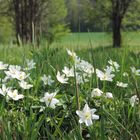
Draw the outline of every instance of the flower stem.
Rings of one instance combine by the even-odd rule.
[[[105,127],[104,122],[104,115],[103,110],[104,112],[104,106],[103,101],[102,99],[101,106],[101,115],[100,128],[101,137],[100,138],[101,140],[105,140],[105,128],[104,125]],[[105,91],[106,83],[104,80],[103,87],[103,92],[105,95]]]
[[[76,96],[76,100],[77,110],[80,110],[80,105],[79,96],[78,87],[76,74],[75,64],[74,66],[74,70],[75,84],[75,88]]]

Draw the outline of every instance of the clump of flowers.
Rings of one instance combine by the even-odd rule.
[[[20,94],[19,95],[17,90],[8,90],[7,94],[9,98],[14,100],[15,101],[19,100],[24,98],[24,95]]]
[[[91,97],[98,97],[102,96],[103,92],[98,88],[94,88],[96,89],[93,89],[91,93]]]
[[[115,75],[110,72],[113,72],[109,69],[106,69],[105,72],[102,71],[98,69],[96,69],[96,73],[98,78],[100,78],[101,81],[111,81],[112,83],[113,79],[113,78]]]
[[[120,66],[117,62],[110,59],[108,62],[107,66],[105,66],[100,69],[97,67],[93,67],[92,62],[91,63],[78,57],[76,53],[67,49],[67,52],[70,58],[73,58],[60,70],[54,69],[53,73],[49,73],[45,72],[45,75],[40,69],[39,73],[35,74],[33,69],[37,69],[37,66],[34,60],[26,60],[26,66],[24,67],[17,65],[11,65],[5,64],[0,61],[1,78],[0,89],[0,96],[3,100],[3,102],[7,101],[5,106],[8,107],[8,111],[18,110],[29,113],[30,112],[37,113],[39,120],[43,121],[44,125],[49,125],[48,129],[49,128],[53,130],[58,125],[62,125],[63,121],[67,121],[68,124],[67,117],[70,121],[72,115],[79,117],[79,124],[84,124],[87,126],[81,125],[81,129],[84,127],[87,131],[93,127],[87,128],[87,127],[92,125],[94,120],[100,120],[96,122],[98,128],[98,125],[104,123],[100,121],[102,121],[103,117],[111,117],[110,121],[115,120],[116,125],[119,117],[117,111],[121,112],[121,108],[119,108],[119,105],[123,105],[129,102],[128,107],[130,107],[130,116],[132,115],[131,112],[136,107],[139,102],[138,92],[139,94],[138,82],[140,82],[136,79],[140,74],[140,70],[133,67],[126,72],[120,71]],[[135,90],[130,88],[134,87],[131,82],[131,78],[134,78]],[[114,119],[114,115],[111,114],[113,110],[118,116]],[[82,103],[86,103],[82,110],[81,109]],[[121,89],[118,94],[120,94],[118,97],[117,93],[119,89]],[[119,127],[123,126],[120,121]],[[134,93],[133,96],[128,93]],[[93,107],[94,105],[95,108],[90,108],[89,106]],[[96,107],[98,110],[96,115],[96,112]],[[100,115],[101,119],[98,119]],[[123,99],[124,96],[125,102]],[[124,82],[127,81],[127,83]]]

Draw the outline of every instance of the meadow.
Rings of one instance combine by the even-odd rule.
[[[67,35],[59,40],[48,46],[44,40],[39,48],[31,45],[24,45],[19,47],[14,45],[1,45],[0,48],[0,74],[1,78],[0,89],[0,140],[56,140],[54,139],[66,140],[140,140],[140,134],[140,83],[140,36],[139,32],[133,32],[129,33],[123,33],[123,48],[112,48],[111,43],[111,33],[75,33]]]

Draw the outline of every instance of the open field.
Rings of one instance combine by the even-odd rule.
[[[112,37],[111,33],[104,33],[96,32],[94,33],[71,33],[67,35],[66,36],[61,38],[61,39],[54,43],[55,46],[59,46],[71,48],[76,49],[91,48],[92,45],[92,48],[98,47],[102,47],[111,46],[112,44]],[[124,32],[122,35],[123,48],[124,47],[132,47],[136,49],[140,48],[140,32]]]
[[[100,33],[94,32],[96,33],[70,33],[67,35],[54,42],[49,48],[53,49],[56,48],[60,48],[64,49],[68,48],[74,50],[87,50],[97,48],[103,48],[108,47],[113,48],[111,47],[112,43],[112,37],[110,33]],[[25,57],[25,56],[30,57],[30,50],[33,50],[31,46],[29,45],[27,45],[23,47],[17,47],[14,45],[0,45],[0,47],[1,57],[0,55],[1,60],[6,59],[10,60],[11,61],[14,59],[18,59],[19,62],[20,58]],[[130,32],[128,33],[123,33],[123,47],[120,49],[132,50],[130,51],[135,51],[136,53],[140,51],[140,33],[138,32]],[[47,42],[43,40],[43,41],[39,49],[40,50],[42,49],[40,48],[48,47],[47,44]],[[16,54],[16,57],[12,57],[15,56]]]
[[[0,74],[1,78],[0,89],[0,140],[36,140],[40,139],[49,140],[112,140],[140,140],[140,134],[140,84],[140,33],[124,33],[125,35],[123,48],[115,49],[111,47],[111,35],[104,33],[85,33],[77,34],[70,34],[48,47],[43,41],[44,46],[40,46],[40,48],[35,48],[29,45],[20,47],[4,45],[0,45],[0,59],[4,64],[0,63]],[[94,108],[97,111],[89,110]],[[32,61],[27,61],[26,59],[34,60]],[[10,65],[19,65],[20,67]],[[23,83],[24,80],[28,83]],[[66,50],[67,47],[69,51]]]

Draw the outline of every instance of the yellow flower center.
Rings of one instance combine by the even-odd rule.
[[[17,92],[14,91],[13,94],[14,99],[17,95]]]
[[[85,114],[85,118],[88,119],[92,118],[91,117],[91,113],[90,112],[86,112]]]
[[[48,98],[48,101],[51,102],[52,98]]]
[[[105,74],[104,73],[103,79],[106,80],[108,76]]]

